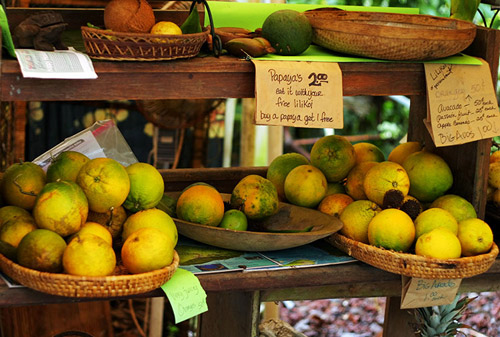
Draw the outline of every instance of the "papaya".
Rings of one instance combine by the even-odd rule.
[[[261,176],[252,174],[254,175],[249,175],[240,180],[234,188],[231,195],[230,202],[232,208],[241,210],[250,220],[261,220],[277,213],[279,204],[278,194],[275,186],[271,181]]]

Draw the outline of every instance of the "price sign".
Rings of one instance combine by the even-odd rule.
[[[267,61],[252,59],[256,69],[255,93],[256,101],[255,123],[263,125],[274,125],[316,128],[343,128],[343,109],[342,76],[338,63],[324,62]]]
[[[405,309],[444,305],[452,303],[455,298],[462,279],[431,279],[411,278],[402,276],[402,286],[401,309]]]
[[[482,65],[478,66],[474,65],[433,64],[429,63],[424,64],[427,87],[428,101],[428,115],[425,123],[437,147],[461,144],[487,138],[491,138],[500,135],[500,113],[488,63],[482,60]]]

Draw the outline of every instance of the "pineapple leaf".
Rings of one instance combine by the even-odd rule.
[[[433,328],[437,330],[438,326],[440,326],[441,320],[439,314],[435,313],[433,313],[429,318],[428,326],[429,325]]]

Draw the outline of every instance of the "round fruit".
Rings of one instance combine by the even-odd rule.
[[[112,274],[116,266],[116,256],[112,247],[103,239],[95,235],[89,234],[90,235],[77,236],[69,242],[63,254],[62,260],[64,272],[72,275],[85,276],[106,276]]]
[[[458,227],[458,232],[457,236],[460,241],[463,256],[472,256],[489,252],[493,244],[493,234],[489,225],[481,219],[475,218],[469,218],[459,222]]]
[[[373,161],[366,161],[355,165],[350,171],[346,178],[345,187],[346,193],[350,195],[354,200],[358,200],[367,199],[364,189],[363,185],[365,176],[369,169],[378,164],[377,162]]]
[[[3,224],[10,220],[20,218],[28,220],[35,221],[30,212],[29,213],[26,209],[16,206],[4,206],[0,208],[0,229],[3,225]]]
[[[458,230],[458,223],[454,216],[445,209],[437,208],[429,208],[416,217],[414,224],[415,224],[416,236],[417,238],[426,233],[436,228],[445,228],[449,230],[456,235]]]
[[[213,226],[218,226],[224,214],[224,203],[222,197],[218,191],[211,186],[205,185],[195,185],[182,192],[177,201],[176,212],[177,216],[181,219],[187,221],[204,225]]]
[[[77,177],[76,181],[83,190],[88,199],[89,206],[90,210],[101,213],[106,212],[112,207],[117,207],[123,204],[129,194],[130,188],[130,180],[126,169],[116,160],[109,158],[95,158],[86,163],[81,169]]]
[[[365,243],[369,243],[368,236],[368,227],[370,222],[381,210],[380,206],[369,200],[357,200],[346,206],[340,216],[340,220],[343,222],[343,226],[340,231],[340,233],[354,240]]]
[[[87,156],[81,153],[74,151],[64,151],[55,157],[47,169],[46,176],[47,174],[47,182],[54,182],[58,180],[67,180],[75,182],[78,174],[82,166],[90,160]]]
[[[340,193],[330,194],[332,195],[325,196],[318,206],[318,210],[323,213],[336,217],[340,217],[341,213],[343,212],[344,208],[354,201],[349,195]]]
[[[283,9],[272,13],[266,18],[262,26],[262,36],[270,42],[272,47],[276,50],[276,54],[283,55],[298,55],[304,52],[311,44],[313,32],[309,19],[302,13],[291,9]]]
[[[360,142],[353,145],[356,155],[356,163],[358,164],[362,162],[372,161],[376,162],[380,162],[385,161],[385,157],[383,153],[380,148],[375,145],[371,143],[364,142]]]
[[[112,245],[112,237],[111,233],[107,230],[107,228],[98,223],[94,222],[87,222],[82,225],[82,226],[79,231],[72,235],[68,240],[68,242],[69,242],[77,236],[91,235],[95,235],[100,237],[110,245]]]
[[[0,254],[4,255],[4,256],[12,261],[17,261],[17,255],[16,257],[17,252],[17,248],[11,245],[10,244],[0,240]]]
[[[177,228],[172,218],[165,212],[155,208],[140,211],[129,216],[124,223],[123,228],[122,237],[124,241],[134,232],[142,228],[155,228],[162,231],[176,244],[178,239],[178,235]]]
[[[327,185],[327,191],[325,195],[326,196],[339,193],[345,194],[346,192],[343,183],[339,182],[328,182]]]
[[[490,155],[490,163],[496,162],[500,161],[500,151],[498,150],[494,152]]]
[[[396,251],[401,252],[405,252],[409,250],[415,239],[415,227],[410,217],[404,212],[400,210],[391,208],[383,210],[373,217],[368,226],[368,239],[370,244],[374,246]]]
[[[116,32],[148,33],[150,32],[151,28],[155,23],[155,17],[153,9],[147,0],[111,0],[106,6],[104,10],[104,23],[106,28]]]
[[[247,218],[245,214],[238,210],[232,209],[225,212],[219,227],[228,229],[244,231],[247,230],[248,224]]]
[[[176,217],[176,209],[177,199],[165,193],[164,194],[160,201],[157,205],[156,208],[157,208],[164,211],[169,215],[172,217]]]
[[[130,182],[130,190],[126,199],[123,205],[128,211],[135,212],[154,207],[159,203],[163,196],[164,192],[164,182],[162,177],[158,170],[153,166],[147,163],[142,163],[138,162],[130,165],[126,168]]]
[[[285,153],[273,159],[269,166],[266,174],[266,178],[272,182],[275,186],[280,200],[284,201],[285,199],[284,184],[286,177],[291,170],[298,166],[302,165],[306,165],[310,164],[309,160],[301,154],[297,153]]]
[[[180,27],[176,24],[172,22],[168,21],[160,21],[156,23],[155,23],[151,29],[150,33],[152,34],[169,35],[178,35],[182,34],[182,31]]]
[[[29,162],[11,164],[4,173],[1,181],[0,190],[3,200],[6,204],[23,208],[30,211],[34,206],[36,197],[46,183],[46,174],[40,166],[30,162]]]
[[[419,237],[416,242],[415,249],[416,255],[424,256],[432,258],[443,259],[455,259],[461,257],[461,250],[460,241],[454,233],[445,228],[436,228]]]
[[[355,164],[356,162],[356,154],[353,146],[345,137],[337,135],[328,135],[330,136],[325,136],[316,141],[311,149],[311,164],[321,170],[324,174],[328,182],[338,182],[344,179]]]
[[[368,199],[371,200],[379,205],[383,208],[396,208],[400,206],[408,192],[410,188],[410,181],[406,171],[402,166],[394,162],[384,161],[374,166],[367,171],[363,183],[364,191]]]
[[[5,242],[9,244],[14,247],[17,247],[24,236],[33,231],[37,229],[36,225],[33,221],[20,218],[12,219],[6,222],[0,229],[0,240]]]
[[[410,189],[409,194],[413,196],[422,202],[431,202],[444,194],[453,184],[453,176],[451,170],[446,162],[439,156],[430,152],[424,151],[419,151],[408,156],[402,165],[408,174],[410,181]]]
[[[128,271],[133,274],[144,273],[166,267],[172,263],[174,254],[174,243],[169,236],[166,235],[161,231],[155,228],[143,228],[130,235],[124,243],[121,252],[121,256],[123,264]]]
[[[63,271],[62,262],[62,257],[67,245],[63,238],[55,232],[44,229],[37,229],[27,234],[23,239],[22,239],[17,248],[17,262],[22,266],[44,272],[57,273]]]
[[[291,170],[285,179],[284,188],[286,200],[295,205],[311,208],[316,208],[326,194],[327,186],[327,181],[323,173],[317,168],[311,165],[300,165]]]
[[[477,214],[472,204],[464,198],[457,195],[452,194],[448,194],[440,197],[433,201],[429,207],[432,208],[436,207],[444,209],[451,213],[455,218],[458,222],[465,219],[472,218],[476,218]]]
[[[239,181],[232,191],[230,202],[232,208],[241,210],[246,215],[248,219],[257,220],[266,218],[277,213],[278,211],[279,201],[276,189],[272,182],[262,176],[256,175],[248,175]]]
[[[58,182],[47,183],[38,196],[33,211],[33,215],[39,228],[51,230],[64,237],[76,233],[87,220],[89,206],[87,199],[81,188],[76,183],[69,181],[56,181]]]
[[[494,162],[489,164],[488,183],[491,186],[495,188],[500,188],[500,162]]]
[[[114,207],[104,213],[100,213],[89,211],[87,221],[94,222],[98,223],[105,227],[111,234],[113,238],[119,237],[122,231],[123,225],[127,218],[127,213],[123,206]]]
[[[420,143],[415,141],[411,141],[411,142],[402,143],[396,146],[390,153],[388,157],[388,161],[396,162],[397,163],[401,165],[402,165],[407,156],[415,152],[421,151],[422,147]]]

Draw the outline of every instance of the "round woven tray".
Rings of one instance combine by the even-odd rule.
[[[411,277],[427,279],[460,279],[474,276],[486,272],[491,266],[495,260],[499,252],[498,246],[494,243],[492,248],[489,253],[479,255],[471,257],[464,257],[456,259],[450,259],[446,260],[429,258],[407,253],[400,253],[376,247],[350,239],[338,233],[335,233],[326,239],[331,244],[349,255],[357,259],[380,269],[390,272]]]
[[[150,272],[138,274],[120,274],[120,267],[117,268],[117,275],[101,277],[77,276],[67,274],[42,272],[23,267],[13,262],[0,253],[0,269],[8,276],[23,285],[32,289],[49,294],[69,297],[88,298],[99,298],[116,297],[132,295],[144,293],[158,288],[170,279],[177,269],[179,262],[179,255],[174,250],[174,258],[172,264],[164,268]]]
[[[207,40],[209,33],[207,29],[200,33],[176,35],[160,35],[133,33],[114,32],[109,30],[98,29],[82,26],[81,29],[83,39],[87,54],[92,58],[97,59],[120,61],[153,61],[170,60],[182,58],[189,58],[198,55],[202,46]]]
[[[395,13],[367,12],[345,11],[333,8],[321,8],[304,12],[313,26],[313,42],[325,48],[338,52],[360,56],[389,60],[401,60],[416,61],[437,59],[453,55],[462,51],[470,45],[476,36],[476,26],[472,23],[465,21],[427,15],[399,14]]]

